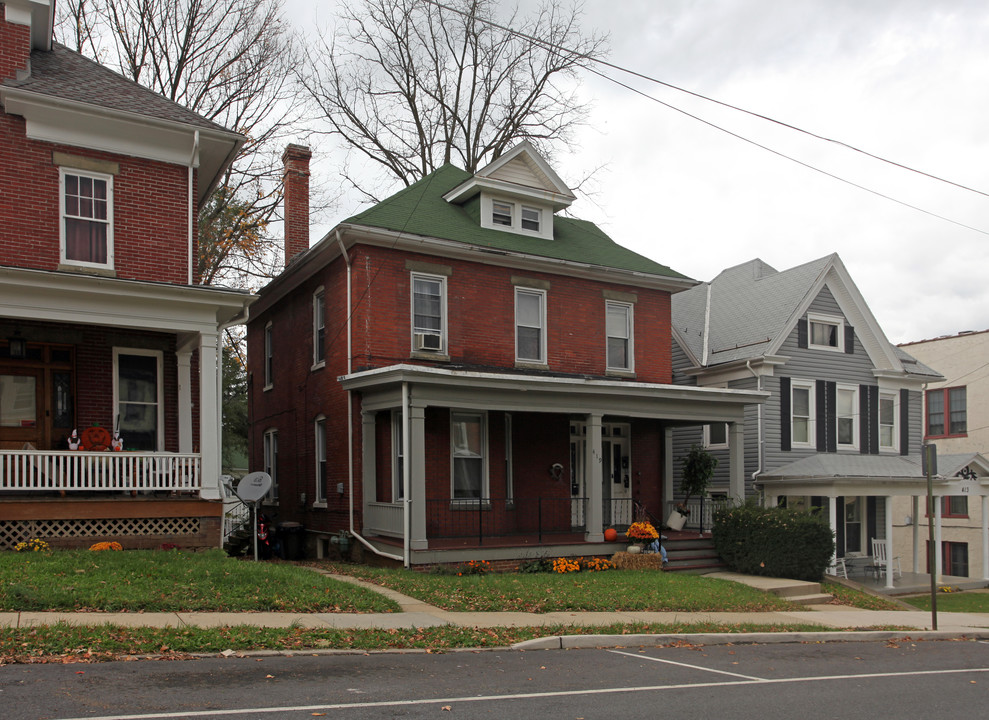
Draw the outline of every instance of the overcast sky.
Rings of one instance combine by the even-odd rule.
[[[616,241],[695,279],[709,280],[724,268],[759,257],[780,271],[837,251],[892,343],[989,328],[989,197],[927,179],[794,132],[628,76],[619,78],[652,96],[770,148],[882,194],[971,227],[966,228],[904,206],[789,161],[589,74],[579,90],[594,106],[589,126],[578,138],[579,154],[557,157],[556,169],[564,180],[575,184],[592,168],[602,165],[593,198],[582,198],[570,208],[576,216],[596,222]],[[610,62],[989,194],[989,3],[984,0],[585,0],[585,24],[610,34]],[[333,19],[333,2],[286,0],[286,12],[301,27],[326,27]],[[335,213],[316,222],[312,239],[361,208],[346,196]],[[312,169],[316,180],[328,181],[335,169],[326,147],[316,146]]]

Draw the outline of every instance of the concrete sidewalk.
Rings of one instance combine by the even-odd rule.
[[[961,613],[938,613],[938,633],[931,633],[932,618],[930,612],[913,610],[895,611],[870,611],[836,605],[812,605],[800,610],[767,612],[552,612],[539,614],[520,612],[448,612],[389,589],[346,576],[331,575],[336,579],[371,589],[395,600],[400,606],[399,613],[216,613],[212,612],[138,613],[0,612],[0,627],[23,628],[62,622],[80,626],[112,624],[128,627],[217,627],[244,625],[279,628],[404,629],[445,626],[470,627],[539,627],[558,626],[591,627],[633,623],[681,624],[705,622],[738,625],[763,625],[800,624],[847,630],[870,637],[903,636],[903,631],[885,631],[881,628],[910,628],[917,637],[966,637],[989,639],[989,614]],[[611,637],[599,635],[568,638],[554,636],[523,644],[519,647],[575,647],[588,643],[598,646],[610,644],[634,645],[636,636],[620,635]],[[808,637],[808,633],[758,633],[758,637],[747,635],[745,640],[762,642],[825,639],[846,639],[845,634],[828,631],[820,638]],[[771,592],[774,584],[791,581],[752,577],[750,584]],[[702,636],[670,635],[665,637],[711,643],[717,633]],[[727,642],[740,642],[739,633],[725,634]],[[744,583],[744,575],[730,578]]]

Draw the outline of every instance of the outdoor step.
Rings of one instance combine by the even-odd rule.
[[[811,605],[828,604],[833,600],[833,596],[825,593],[819,593],[815,594],[787,596],[784,598],[791,602],[802,605]]]

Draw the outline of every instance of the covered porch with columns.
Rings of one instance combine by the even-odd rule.
[[[342,386],[353,394],[362,425],[353,449],[360,459],[359,481],[359,522],[354,524],[370,546],[401,557],[406,565],[443,562],[444,551],[456,544],[472,558],[522,559],[535,545],[543,554],[582,555],[608,551],[603,529],[629,520],[637,503],[659,518],[672,482],[672,425],[728,422],[734,438],[730,472],[732,490],[740,499],[745,489],[741,438],[745,405],[763,402],[767,393],[561,376],[538,376],[399,365],[342,376]],[[462,474],[470,475],[471,482],[464,486]],[[498,535],[497,549],[488,539]]]

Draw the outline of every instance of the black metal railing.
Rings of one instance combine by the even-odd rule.
[[[546,536],[585,532],[587,499],[566,497],[517,497],[513,498],[427,499],[426,526],[427,538],[476,539],[479,545],[489,538],[516,537],[541,543]]]

